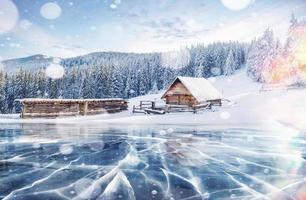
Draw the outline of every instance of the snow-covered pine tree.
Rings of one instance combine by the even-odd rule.
[[[150,94],[156,94],[158,91],[157,83],[155,81],[153,85],[153,86],[149,93]]]
[[[94,85],[96,89],[95,96],[93,97],[98,98],[104,98],[105,94],[104,93],[104,88],[105,80],[103,72],[103,67],[101,66],[97,67],[95,67],[93,72],[95,81],[95,85]]]
[[[203,77],[203,68],[205,68],[201,65],[197,66],[195,68],[195,77]]]
[[[234,59],[234,55],[232,50],[230,50],[226,59],[225,64],[223,68],[223,73],[225,76],[232,75],[234,72],[236,68],[237,63],[236,62],[235,57]]]
[[[5,106],[6,108],[5,103],[6,105],[5,98],[5,79],[4,72],[0,70],[0,113],[5,113]]]
[[[118,97],[123,97],[123,90],[124,86],[123,84],[123,80],[121,76],[120,70],[118,68],[112,67],[111,81],[110,82],[111,86],[110,95],[111,97],[115,97],[120,98]]]
[[[14,104],[15,97],[14,94],[14,77],[16,76],[9,76],[6,72],[5,77],[5,84],[4,88],[5,94],[5,109],[4,109],[6,113],[12,113]]]
[[[268,81],[269,77],[268,76],[267,71],[272,63],[275,59],[276,53],[276,44],[273,32],[270,28],[266,29],[262,37],[261,37],[251,43],[247,58],[247,64],[248,70],[247,68],[248,75],[256,81],[263,82],[264,82]]]

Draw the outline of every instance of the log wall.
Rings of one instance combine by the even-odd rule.
[[[45,117],[54,118],[52,117],[66,116],[89,115],[95,114],[110,113],[121,112],[119,111],[127,110],[128,106],[126,101],[122,99],[88,99],[76,100],[60,99],[62,100],[54,99],[22,99],[18,100],[22,105],[22,111],[21,116],[22,118]]]
[[[195,98],[191,95],[174,95],[170,96],[166,96],[166,104],[179,105],[186,105],[190,106],[195,105],[198,103]]]
[[[180,105],[186,105],[190,106],[198,104],[198,102],[181,82],[175,82],[168,90],[165,96],[166,102],[167,104]]]

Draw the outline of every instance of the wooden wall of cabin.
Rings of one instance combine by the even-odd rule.
[[[23,113],[44,113],[48,114],[55,113],[62,113],[60,112],[73,113],[78,114],[79,110],[79,105],[78,103],[62,102],[61,103],[55,102],[46,102],[48,103],[40,102],[27,102],[29,103],[24,103],[23,109]]]
[[[191,94],[184,85],[180,82],[176,82],[168,89],[167,94],[172,95],[191,95]]]
[[[191,95],[175,95],[169,96],[171,95],[167,96],[166,97],[166,102],[167,104],[180,105],[186,105],[190,106],[198,104],[197,103],[196,99]]]
[[[23,102],[22,116],[23,118],[32,117],[51,117],[77,115],[85,115],[105,113],[106,112],[111,113],[118,112],[123,110],[127,110],[128,106],[126,101],[122,100],[114,100],[96,101],[92,101],[88,101],[76,102],[48,102]]]
[[[110,113],[117,112],[121,110],[127,110],[127,103],[122,101],[114,101],[111,100],[107,101],[96,101],[90,102],[89,100],[88,105],[87,114],[92,114],[103,113],[107,112]]]
[[[189,105],[189,106],[198,104],[197,103],[197,101],[191,94],[188,90],[181,82],[177,81],[169,88],[166,95],[165,94],[166,102],[167,104],[182,105]]]

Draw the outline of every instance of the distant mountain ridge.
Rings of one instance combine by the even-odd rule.
[[[158,55],[158,53],[133,53],[111,52],[95,52],[84,55],[76,56],[77,57],[64,58],[54,57],[40,54],[36,54],[31,56],[24,57],[5,60],[0,63],[3,65],[4,72],[15,72],[22,68],[23,70],[30,71],[34,71],[45,68],[57,58],[61,60],[61,64],[66,68],[77,66],[78,67],[83,67],[97,65],[101,63],[110,62],[116,63],[115,59],[120,60],[124,60],[128,57],[133,57],[137,59],[137,57],[145,55]]]
[[[21,67],[24,71],[28,71],[32,72],[44,69],[53,62],[61,64],[66,69],[88,69],[98,67],[106,69],[111,68],[116,68],[127,69],[127,73],[132,73],[136,76],[140,76],[138,71],[148,66],[152,69],[157,69],[161,71],[166,68],[172,69],[177,74],[182,74],[190,76],[205,77],[233,74],[235,70],[239,69],[245,65],[247,49],[248,49],[248,45],[244,43],[234,42],[218,42],[207,45],[198,45],[176,51],[161,53],[156,52],[150,53],[136,53],[114,52],[96,52],[69,58],[63,58],[55,57],[39,54],[27,57],[6,60],[0,63],[5,72],[12,73],[17,72]]]
[[[53,61],[54,57],[46,56],[41,54],[37,54],[31,56],[19,58],[5,60],[1,62],[3,66],[5,72],[12,72],[16,71],[21,68],[25,70],[30,70],[28,71],[37,70],[43,68],[44,68],[50,64]]]

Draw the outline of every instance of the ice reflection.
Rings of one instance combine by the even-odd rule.
[[[243,129],[205,130],[200,127],[176,127],[172,126],[138,127],[122,127],[62,125],[42,124],[37,125],[29,124],[20,124],[12,126],[3,126],[0,130],[0,198],[7,199],[153,199],[289,199],[306,199],[305,164],[305,135],[298,131],[291,137],[281,137],[277,131],[264,131],[253,129]]]

